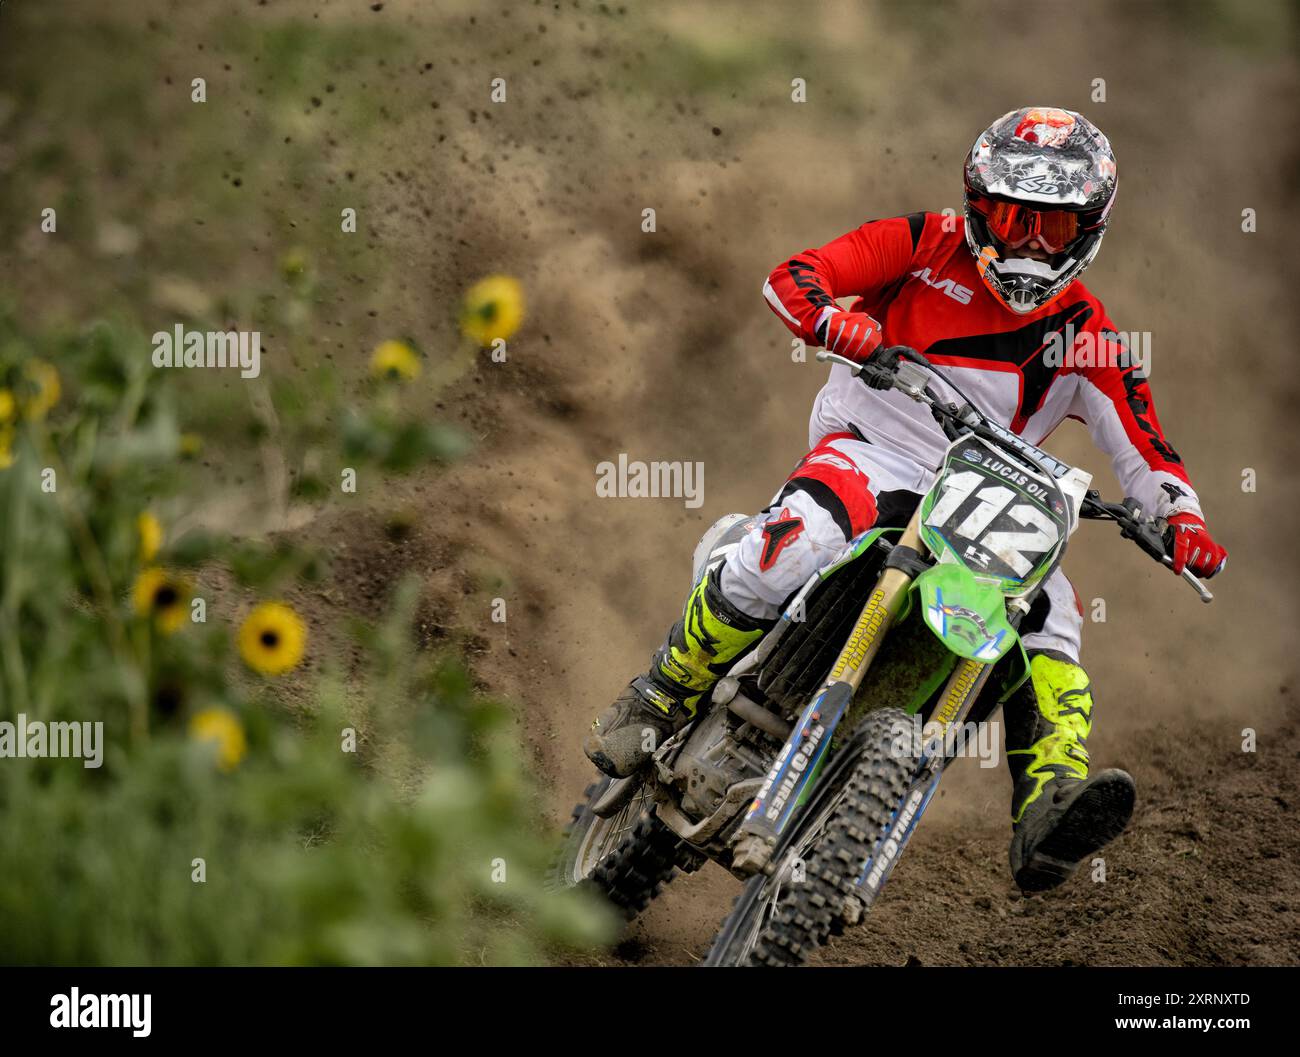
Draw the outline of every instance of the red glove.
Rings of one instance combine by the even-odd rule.
[[[1226,564],[1227,550],[1214,541],[1202,519],[1191,513],[1181,513],[1167,517],[1167,523],[1174,533],[1171,558],[1173,571],[1180,575],[1186,566],[1193,574],[1207,579],[1217,574]]]
[[[845,311],[837,308],[828,310],[817,327],[816,332],[824,348],[858,362],[865,362],[870,355],[882,342],[881,328],[879,323],[866,313],[855,311]]]

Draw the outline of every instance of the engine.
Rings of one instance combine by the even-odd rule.
[[[714,814],[728,789],[743,780],[764,777],[770,762],[771,742],[749,728],[724,706],[715,705],[701,720],[695,732],[677,756],[672,768],[681,792],[682,810],[698,820]]]

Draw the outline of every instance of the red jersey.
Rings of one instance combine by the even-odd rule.
[[[820,346],[817,324],[837,299],[854,294],[863,300],[853,308],[870,313],[882,326],[884,345],[911,345],[945,370],[980,410],[1034,444],[1039,444],[1068,416],[1085,422],[1096,445],[1109,455],[1122,487],[1156,517],[1187,511],[1202,514],[1181,459],[1162,433],[1142,363],[1107,316],[1103,305],[1078,279],[1051,302],[1028,314],[1013,314],[982,282],[964,236],[963,219],[916,212],[907,216],[870,222],[818,249],[805,251],[774,269],[765,285],[764,298],[790,329],[811,345]],[[857,431],[867,440],[929,470],[936,466],[948,442],[926,408],[896,391],[873,391],[838,364],[816,400],[810,427],[810,445],[832,432]],[[931,382],[946,400],[959,398],[936,379]]]

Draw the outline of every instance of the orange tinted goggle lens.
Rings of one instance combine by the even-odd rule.
[[[1023,205],[981,198],[974,198],[972,203],[985,219],[992,234],[1009,248],[1019,248],[1032,239],[1037,239],[1048,252],[1060,252],[1077,238],[1081,229],[1079,213],[1063,210],[1036,210]]]

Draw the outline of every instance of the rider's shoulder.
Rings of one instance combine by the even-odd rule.
[[[859,225],[859,230],[869,230],[884,227],[891,229],[911,229],[914,234],[918,234],[928,225],[944,219],[944,215],[923,210],[889,216],[868,218]]]
[[[942,212],[920,210],[869,223],[883,223],[900,232],[905,231],[909,234],[914,252],[924,243],[932,248],[937,249],[947,243],[965,243],[964,218],[950,210]]]
[[[898,215],[872,218],[863,222],[849,237],[891,247],[895,252],[915,254],[922,244],[932,245],[948,237],[944,232],[944,228],[952,228],[951,216],[922,210]],[[950,221],[946,226],[940,223],[946,219]]]
[[[1069,308],[1077,306],[1085,306],[1089,309],[1083,326],[1090,329],[1109,328],[1111,325],[1105,304],[1081,279],[1077,279],[1062,293],[1059,303],[1060,308]]]

